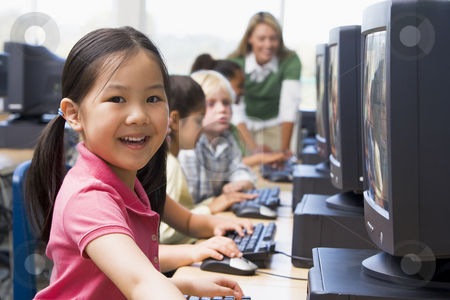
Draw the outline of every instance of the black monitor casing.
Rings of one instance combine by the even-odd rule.
[[[44,114],[51,113],[57,113],[61,99],[61,78],[65,60],[53,54],[45,47],[12,42],[6,42],[4,46],[5,52],[9,53],[10,59],[10,64],[8,82],[8,96],[5,101],[4,110],[11,113],[18,113],[22,117],[40,117]]]
[[[330,61],[328,74],[329,78],[328,90],[328,102],[330,146],[333,147],[333,136],[332,123],[335,118],[333,116],[333,101],[332,80],[337,81],[337,103],[336,107],[337,121],[335,124],[336,136],[336,151],[341,154],[340,159],[336,158],[332,149],[330,155],[330,168],[332,184],[337,188],[343,190],[347,190],[362,191],[363,186],[362,171],[362,164],[361,117],[361,26],[356,25],[352,26],[344,26],[331,29],[329,35],[328,50],[329,48]],[[331,47],[337,47],[337,78],[332,79],[332,66]]]
[[[363,14],[362,33],[364,39],[369,33],[386,30],[386,103],[388,182],[389,213],[388,213],[373,202],[367,192],[368,182],[365,175],[364,210],[368,233],[374,243],[384,251],[393,256],[404,256],[412,253],[420,257],[439,258],[450,258],[450,195],[449,191],[450,175],[450,103],[449,99],[450,53],[450,1],[427,1],[405,0],[383,2],[372,5],[365,9]],[[418,44],[405,46],[400,37],[407,31],[401,31],[406,28],[419,30],[421,36]]]

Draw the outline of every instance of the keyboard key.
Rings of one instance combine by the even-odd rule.
[[[254,233],[251,235],[246,234],[244,237],[238,239],[234,231],[227,232],[226,237],[234,237],[234,240],[239,250],[243,253],[245,258],[251,261],[262,261],[267,260],[274,251],[275,247],[274,236],[275,236],[276,226],[274,222],[271,222],[265,225],[263,223],[259,223],[254,226]]]
[[[275,197],[278,198],[279,196],[280,189],[277,185],[277,187],[272,188],[271,193],[271,197]]]

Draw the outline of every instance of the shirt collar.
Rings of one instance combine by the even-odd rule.
[[[152,215],[156,213],[151,210],[150,202],[146,193],[139,180],[135,178],[134,192],[135,190],[137,197],[112,170],[105,162],[87,149],[82,142],[77,145],[77,149],[81,155],[77,160],[76,165],[83,168],[97,179],[114,188],[124,201],[124,205],[130,210],[141,215]]]
[[[245,61],[245,73],[250,75],[252,81],[260,82],[264,80],[271,72],[276,73],[278,70],[278,64],[279,66],[278,58],[275,56],[272,57],[270,61],[263,65],[259,65],[256,60],[255,54],[253,52],[246,56]]]
[[[231,144],[230,135],[231,135],[229,131],[228,130],[223,132],[217,138],[219,139],[215,149],[214,149],[204,133],[200,138],[199,142],[200,146],[201,144],[205,150],[205,151],[209,151],[214,157],[219,158],[224,155],[228,154],[228,153],[227,149],[231,147],[230,142]]]

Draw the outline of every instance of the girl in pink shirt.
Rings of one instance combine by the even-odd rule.
[[[62,99],[58,116],[53,119],[44,131],[37,144],[27,178],[26,193],[27,204],[32,214],[32,220],[43,220],[37,223],[43,243],[47,244],[46,254],[54,263],[50,285],[37,294],[35,299],[184,299],[183,294],[207,296],[232,295],[241,300],[243,293],[237,283],[221,276],[202,279],[201,283],[181,278],[168,279],[160,273],[158,250],[158,228],[165,204],[166,165],[167,144],[165,140],[168,123],[168,98],[170,94],[169,77],[164,63],[158,50],[146,36],[130,27],[99,29],[88,34],[75,44],[67,58],[62,77]],[[83,143],[78,145],[80,156],[75,166],[64,177],[64,126],[66,121],[76,131],[80,133]]]

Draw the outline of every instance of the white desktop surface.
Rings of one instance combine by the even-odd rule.
[[[250,296],[252,300],[265,299],[301,300],[306,299],[307,293],[307,280],[297,280],[256,273],[255,275],[247,276],[240,276],[225,274],[220,274],[238,282],[246,295]],[[281,207],[278,208],[278,217],[275,221],[277,228],[275,238],[276,245],[274,249],[291,255],[293,224],[293,215],[291,206],[292,200],[292,192],[282,190],[280,193]],[[284,276],[307,279],[309,269],[297,268],[292,265],[291,258],[281,254],[273,254],[266,268],[257,270],[261,271]],[[217,275],[218,273],[203,271],[200,268],[201,263],[196,263],[189,266],[179,268],[173,276],[177,277],[202,278]],[[255,223],[262,222],[267,224],[271,220],[250,219]],[[220,215],[233,217],[234,214],[227,212]]]

